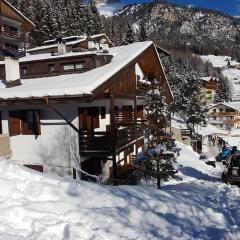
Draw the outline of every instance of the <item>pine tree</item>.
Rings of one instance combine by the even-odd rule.
[[[125,39],[124,43],[127,44],[129,44],[135,42],[135,34],[131,25],[129,24],[127,24],[126,29]]]
[[[155,149],[152,154],[148,154],[147,159],[144,163],[143,174],[145,178],[155,180],[157,181],[157,187],[160,188],[162,181],[166,180],[173,175],[173,169],[171,160],[163,155],[164,150],[160,148],[163,143],[164,130],[167,122],[166,117],[165,111],[166,109],[166,105],[160,89],[160,82],[155,79],[150,80],[151,84],[149,86],[149,90],[147,94],[146,101],[146,105],[145,109],[147,113],[146,133],[148,140],[147,147],[148,151]]]
[[[138,38],[139,41],[147,41],[148,39],[147,31],[146,30],[144,21],[142,20],[139,25],[139,29]]]
[[[230,92],[228,81],[227,77],[226,79],[222,74],[219,78],[217,90],[216,88],[216,97],[215,101],[216,103],[221,102],[227,101],[226,102],[230,101],[230,96],[229,92]]]

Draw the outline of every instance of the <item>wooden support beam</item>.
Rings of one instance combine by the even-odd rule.
[[[53,107],[54,106],[49,105],[48,98],[46,98],[45,102],[47,107],[58,114],[62,119],[66,121],[69,126],[80,135],[81,131],[71,123],[72,122],[68,120],[60,111]]]
[[[111,125],[112,139],[112,143],[113,161],[113,183],[115,184],[117,177],[117,168],[116,157],[116,153],[117,135],[117,131],[115,123],[115,106],[114,95],[111,95],[110,98],[110,104],[111,110],[110,108],[111,118]]]

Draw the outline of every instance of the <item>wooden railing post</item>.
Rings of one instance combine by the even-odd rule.
[[[135,139],[137,144],[138,135],[137,130],[137,97],[135,97],[134,100],[134,129],[135,133],[134,133],[135,135]],[[135,155],[137,155],[137,146],[135,143]]]
[[[115,123],[115,110],[114,95],[111,95],[110,98],[111,117],[111,123],[112,147],[113,166],[113,170],[112,174],[113,180],[113,184],[115,185],[117,177],[117,168],[116,157],[116,153],[117,135],[117,131]]]

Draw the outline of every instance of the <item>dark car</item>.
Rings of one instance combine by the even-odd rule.
[[[223,182],[233,184],[240,185],[240,155],[234,155],[230,157],[227,166],[222,174],[222,180]]]

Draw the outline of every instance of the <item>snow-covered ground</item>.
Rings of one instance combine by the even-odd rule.
[[[214,168],[198,160],[198,154],[194,153],[191,148],[179,143],[179,147],[182,147],[181,155],[178,160],[182,166],[175,179],[164,185],[162,191],[148,186],[102,186],[86,182],[77,182],[44,176],[33,171],[26,169],[6,160],[0,159],[0,207],[1,211],[0,220],[0,240],[24,240],[29,239],[44,240],[49,239],[74,240],[78,239],[85,240],[93,239],[102,240],[120,240],[137,239],[142,240],[153,239],[190,239],[240,239],[240,193],[237,187],[227,185],[220,183],[221,167]]]
[[[228,68],[230,69],[223,69],[223,76],[227,78],[229,81],[230,88],[232,99],[233,100],[240,100],[240,69]]]
[[[227,78],[229,82],[231,98],[232,98],[232,101],[240,101],[240,69],[239,69],[235,66],[240,66],[240,63],[234,60],[231,60],[231,57],[225,56],[204,55],[203,55],[202,54],[201,59],[205,62],[209,62],[214,66],[212,67],[217,67],[222,69],[223,76]],[[230,62],[231,68],[229,68],[227,67],[228,59]]]
[[[209,61],[208,62],[212,63],[213,67],[217,67],[222,68],[227,66],[227,61],[228,63],[227,59],[230,60],[230,64],[233,66],[240,64],[238,62],[233,60],[232,62],[231,57],[225,56],[206,55],[201,55],[203,56],[200,56],[204,62],[205,62]]]

